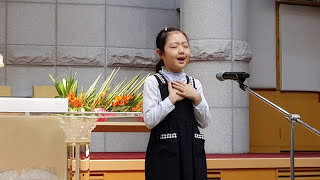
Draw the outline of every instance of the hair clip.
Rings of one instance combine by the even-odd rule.
[[[165,26],[164,31],[167,31],[169,29],[166,27]]]

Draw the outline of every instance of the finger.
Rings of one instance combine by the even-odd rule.
[[[187,83],[189,84],[186,84],[186,88],[194,89],[193,85],[191,83]]]
[[[175,84],[173,84],[173,88],[179,91],[183,92],[184,90],[184,88]]]
[[[180,87],[182,88],[186,85],[182,84],[176,82],[171,83],[176,87]]]
[[[177,91],[176,94],[182,97],[185,97],[185,94],[179,91]]]
[[[182,81],[176,81],[176,83],[183,85],[184,85],[187,84]]]

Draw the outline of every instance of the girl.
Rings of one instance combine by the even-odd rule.
[[[144,119],[147,127],[151,129],[150,137],[146,155],[145,172],[146,180],[207,180],[207,174],[206,159],[204,148],[204,135],[199,133],[198,127],[203,128],[207,127],[211,117],[208,105],[204,97],[201,84],[198,80],[186,75],[182,70],[188,64],[190,57],[190,51],[186,34],[179,29],[171,28],[166,28],[158,34],[156,40],[157,50],[156,52],[163,66],[161,71],[153,76],[148,77],[144,85],[144,97],[143,101]]]

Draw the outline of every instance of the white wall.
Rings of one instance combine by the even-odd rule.
[[[319,44],[320,40],[320,8],[318,7],[297,6],[289,5],[280,5],[280,25],[282,60],[281,74],[282,76],[282,90],[297,91],[320,91],[320,48]]]

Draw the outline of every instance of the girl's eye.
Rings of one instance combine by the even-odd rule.
[[[183,47],[188,48],[190,46],[186,43],[183,43]]]

